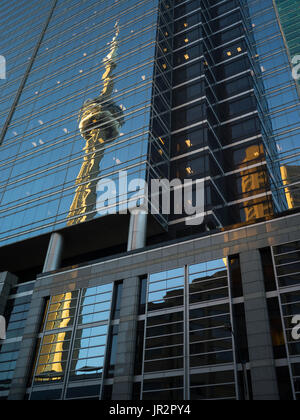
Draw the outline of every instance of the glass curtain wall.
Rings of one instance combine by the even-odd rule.
[[[300,304],[300,241],[288,243],[278,246],[272,248],[272,252],[275,271],[275,275],[278,294],[280,314],[285,345],[290,378],[289,377],[294,400],[300,400],[300,340],[295,339],[293,335],[293,329],[296,325],[292,319],[299,314]]]
[[[9,393],[9,391],[20,349],[25,325],[29,310],[34,286],[34,282],[30,282],[25,284],[19,284],[16,288],[12,289],[7,303],[4,315],[7,324],[6,341],[0,341],[0,400],[6,400]]]
[[[33,376],[29,399],[33,400],[46,399],[52,400],[67,399],[99,399],[102,391],[106,359],[112,365],[111,348],[108,352],[110,322],[116,317],[111,313],[111,308],[115,314],[114,308],[119,308],[120,295],[112,308],[113,291],[113,284],[104,285],[65,293],[51,297],[47,307],[45,319],[39,339],[35,365],[33,371]],[[112,378],[114,366],[110,367],[110,376]],[[115,339],[113,352],[115,353],[117,344]]]
[[[90,1],[86,2],[57,0],[52,16],[44,35],[0,149],[0,195],[1,199],[0,212],[1,223],[0,246],[9,243],[92,219],[108,212],[102,207],[101,190],[96,187],[103,177],[119,181],[119,172],[127,170],[127,183],[136,178],[148,180],[149,174],[168,173],[167,164],[169,144],[171,50],[169,40],[172,34],[169,28],[171,8],[168,1],[148,0]],[[19,6],[28,18],[28,36],[35,33],[39,27],[30,18],[29,10],[36,4],[31,1]],[[130,197],[126,197],[120,187],[110,207],[123,209]],[[4,86],[10,87],[13,75],[9,76]],[[21,45],[14,48],[15,53],[19,58]],[[24,56],[26,61],[30,55],[28,50]],[[44,6],[45,19],[49,9]],[[24,26],[17,34],[20,38]],[[35,39],[32,35],[33,48]]]
[[[235,346],[230,327],[233,323],[231,296],[227,266],[227,260],[217,260],[204,263],[150,275],[148,280],[144,346],[144,357],[143,361],[141,399],[156,400],[160,399],[171,400],[191,399],[195,400],[236,399],[238,394],[237,383]]]
[[[2,138],[2,129],[7,119],[10,109],[14,102],[17,93],[29,64],[35,48],[52,7],[51,2],[40,2],[37,0],[28,1],[24,0],[15,0],[11,1],[2,1],[0,7],[0,11],[1,31],[3,35],[0,41],[0,54],[6,59],[6,80],[0,80],[0,135]],[[39,17],[38,21],[36,18],[37,14]],[[31,13],[33,9],[35,14]]]
[[[275,188],[279,193],[280,197],[284,196],[286,203],[285,208],[292,209],[299,207],[299,166],[300,130],[299,126],[300,114],[299,92],[295,81],[292,76],[288,46],[285,39],[282,35],[275,4],[281,9],[282,22],[284,25],[283,9],[287,9],[290,2],[286,2],[267,0],[262,1],[254,0],[247,0],[251,25],[253,45],[257,53],[255,60],[261,69],[260,82],[264,87],[265,96],[268,106],[268,118],[272,126],[273,134],[270,140],[277,149],[277,159],[273,164],[280,168],[280,176],[278,180],[278,171],[274,172],[277,176],[273,179]],[[295,32],[295,43],[298,37]],[[289,20],[292,26],[294,21]],[[297,14],[297,6],[294,13]]]
[[[174,47],[172,147],[171,172],[174,178],[197,180],[203,179],[205,183],[205,227],[211,228],[238,223],[249,222],[271,216],[277,211],[281,211],[287,207],[284,195],[280,195],[275,187],[279,185],[280,175],[280,167],[277,161],[278,152],[273,141],[273,129],[269,117],[268,106],[262,81],[262,69],[256,61],[257,53],[252,31],[253,26],[247,3],[236,0],[207,2],[199,0],[179,1],[175,2],[174,17]],[[177,217],[171,223],[177,225],[183,222]]]

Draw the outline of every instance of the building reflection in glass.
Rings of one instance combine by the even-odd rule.
[[[124,123],[123,112],[122,108],[113,102],[112,95],[114,89],[115,79],[114,71],[117,67],[118,47],[119,23],[115,22],[116,33],[111,43],[110,52],[103,61],[105,65],[105,71],[102,77],[103,85],[102,91],[98,97],[86,101],[81,109],[79,119],[79,126],[80,132],[86,143],[83,150],[85,154],[81,168],[76,180],[77,189],[69,212],[67,225],[69,226],[93,219],[96,213],[96,190],[99,173],[99,167],[104,155],[104,146],[113,141],[120,135],[120,129]]]
[[[232,398],[236,398],[235,381],[233,367],[234,355],[232,335],[227,326],[231,324],[228,278],[227,260],[222,259],[194,265],[188,267],[188,274],[185,274],[184,268],[154,274],[149,276],[148,297],[145,343],[144,371],[146,375],[150,373],[184,369],[184,347],[190,353],[189,364],[190,368],[206,369],[209,365],[219,366],[215,373],[209,379],[199,375],[191,384],[191,392],[196,395],[195,399],[217,398],[221,395],[218,387],[212,389],[213,383],[218,383],[215,379],[215,375],[229,377],[229,380],[220,379],[219,384],[226,381],[226,385],[222,386],[222,392]],[[161,381],[166,378],[160,378],[148,388],[144,387],[143,399],[153,399],[162,392]],[[187,304],[189,323],[187,327],[184,322],[184,308]],[[185,275],[187,275],[189,284],[187,291],[185,284]],[[189,294],[189,302],[183,299],[184,294]],[[170,388],[178,388],[182,385],[177,386],[171,383]],[[187,334],[187,344],[185,344],[184,334]],[[225,374],[223,365],[227,365]]]
[[[300,207],[300,191],[298,182],[300,174],[300,167],[296,165],[284,165],[280,167],[282,180],[284,186],[284,190],[289,209],[293,209],[299,207]]]
[[[44,336],[42,343],[38,364],[35,376],[35,382],[61,381],[63,377],[65,369],[65,365],[68,349],[69,348],[70,332],[66,331],[62,331]],[[74,311],[72,307],[74,300],[71,299],[77,297],[70,292],[52,297],[46,324],[45,331],[48,331],[64,329],[72,325],[72,316]]]
[[[108,325],[104,325],[100,326],[87,328],[77,330],[76,335],[74,349],[72,357],[70,376],[70,381],[76,381],[84,379],[90,379],[101,378],[103,370],[107,336],[108,330]]]
[[[259,194],[265,191],[268,181],[268,175],[265,166],[253,169],[246,169],[241,172],[241,183],[242,197],[247,197],[251,193],[255,192]],[[245,217],[245,222],[247,222],[268,216],[273,214],[272,206],[267,198],[250,200],[244,207]],[[264,158],[264,154],[263,147],[254,145],[247,148],[245,152],[245,158],[243,161],[241,166],[245,166],[248,162],[259,161]]]
[[[110,316],[112,293],[112,284],[109,284],[100,286],[88,288],[83,290],[82,295],[78,319],[78,327],[76,333],[73,349],[69,381],[78,381],[84,379],[90,379],[101,378],[104,365],[104,360],[108,330],[108,324]],[[87,324],[92,326],[83,328]]]
[[[69,292],[52,297],[47,314],[44,331],[34,378],[34,385],[41,385],[47,382],[55,383],[63,381],[66,376],[69,381],[78,381],[84,379],[92,379],[101,378],[103,372],[109,321],[110,317],[113,286],[109,284],[82,289],[81,299],[77,299],[79,291]],[[77,325],[75,335],[71,334],[73,324]],[[69,365],[68,372],[65,368]]]

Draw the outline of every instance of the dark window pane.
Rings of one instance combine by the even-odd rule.
[[[146,350],[145,355],[145,360],[150,360],[166,358],[173,357],[183,356],[183,350],[184,352],[183,346],[176,346],[174,347],[167,347],[150,350]]]
[[[148,339],[146,341],[146,347],[147,349],[155,347],[160,347],[174,345],[183,343],[183,334],[177,334],[175,335],[171,335]]]
[[[278,298],[270,298],[272,299],[267,299],[267,303],[270,322],[271,333],[274,353],[275,358],[282,358],[286,357],[285,341],[281,317],[279,305]]]
[[[112,313],[112,317],[113,319],[117,319],[120,318],[120,308],[122,296],[123,286],[123,282],[119,282],[121,283],[115,283],[114,287],[113,306]]]
[[[261,259],[262,263],[264,276],[264,280],[266,292],[277,290],[277,289],[274,270],[271,252],[271,248],[265,248],[260,250]]]
[[[276,368],[277,377],[279,390],[280,398],[280,400],[293,400],[293,395],[292,391],[291,380],[288,367],[286,366],[284,367],[280,367]]]
[[[243,291],[241,273],[239,256],[234,256],[229,258],[230,279],[231,281],[232,297],[234,298],[243,296]]]
[[[170,388],[179,388],[183,387],[183,377],[181,376],[176,376],[178,377],[163,378],[147,380],[144,381],[143,388],[144,391],[159,390]]]
[[[144,332],[145,322],[143,321],[139,321],[137,325],[137,336],[136,340],[135,361],[135,375],[140,375],[142,372],[143,355],[144,345]]]
[[[178,401],[183,400],[183,390],[170,390],[166,391],[160,391],[156,393],[154,392],[147,393],[143,393],[143,400],[151,400],[158,401],[160,400],[165,401],[169,400],[174,401]]]
[[[43,401],[52,400],[59,400],[61,397],[62,390],[60,389],[56,390],[50,390],[38,392],[33,392],[31,395],[30,401],[31,400],[45,400]]]
[[[220,364],[233,363],[233,355],[232,351],[228,351],[228,352],[215,353],[211,354],[194,356],[191,356],[190,361],[190,366],[193,367],[209,365],[216,365]]]
[[[236,398],[236,393],[235,386],[233,385],[220,385],[222,386],[217,386],[205,388],[192,388],[191,391],[191,400],[220,399],[225,399],[229,398],[234,399]]]
[[[67,391],[66,398],[78,398],[95,396],[99,396],[100,390],[100,385],[95,385],[93,386],[85,386],[73,388],[69,388]]]
[[[179,358],[177,359],[167,359],[159,361],[157,361],[145,362],[145,372],[165,371],[168,370],[179,369],[183,368],[183,358]]]

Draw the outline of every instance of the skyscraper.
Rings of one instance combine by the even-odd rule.
[[[300,55],[299,52],[299,45],[300,41],[299,28],[300,10],[298,2],[293,0],[274,0],[275,6],[283,35],[284,38],[287,45],[288,53],[290,57],[291,64],[298,64],[298,59],[297,62],[293,62],[294,58]]]
[[[298,226],[299,144],[299,96],[291,68],[291,51],[297,51],[297,42],[290,27],[285,29],[284,3],[267,0],[189,0],[45,1],[5,2],[0,7],[0,22],[6,35],[0,42],[0,53],[6,60],[7,80],[0,80],[0,172],[0,313],[7,318],[7,339],[0,343],[0,399],[252,399],[299,399],[299,342],[291,337],[293,315],[297,314],[299,287],[298,273],[300,232]],[[172,185],[169,204],[164,206],[164,186]],[[153,201],[153,181],[158,181],[161,187]],[[185,181],[191,194],[177,195]],[[32,11],[39,14],[41,24],[36,26]],[[200,210],[195,219],[189,208]]]

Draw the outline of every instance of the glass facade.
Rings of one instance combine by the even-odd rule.
[[[69,1],[55,0],[38,6],[42,17],[40,25],[35,25],[29,12],[35,5],[34,0],[21,5],[24,16],[21,27],[9,18],[16,11],[16,3],[2,2],[0,16],[9,35],[16,40],[6,45],[0,44],[8,63],[8,80],[1,81],[2,91],[0,167],[2,183],[0,187],[1,246],[91,220],[110,212],[124,210],[127,206],[136,204],[135,190],[126,195],[121,185],[138,178],[148,181],[162,178],[198,181],[203,180],[205,187],[203,231],[240,223],[252,223],[258,219],[272,217],[275,213],[298,207],[298,180],[299,96],[291,73],[289,55],[278,18],[278,10],[282,17],[281,22],[286,22],[287,1],[277,3],[277,10],[272,0],[230,0],[223,1],[179,0],[103,1]],[[174,203],[170,219],[164,213],[157,216],[164,227],[179,231],[184,230],[186,214],[176,215],[176,206],[182,203]],[[115,191],[117,198],[109,197],[101,188],[101,180],[108,178],[119,182],[120,171],[127,171],[127,178],[123,178]],[[146,193],[140,186],[140,205]],[[290,44],[296,45],[298,41],[294,37]]]
[[[293,321],[300,309],[300,244],[283,222],[284,240],[271,233],[278,216],[287,215],[290,220],[300,206],[300,125],[299,87],[291,72],[292,57],[299,53],[298,2],[283,0],[53,0],[46,1],[3,0],[0,6],[0,24],[5,37],[0,40],[0,53],[7,61],[7,79],[0,81],[0,270],[18,277],[6,300],[0,277],[0,309],[7,321],[7,340],[0,340],[0,399],[6,400],[16,391],[12,388],[21,358],[22,345],[32,338],[32,360],[27,360],[25,393],[28,400],[113,399],[117,394],[137,400],[247,400],[257,396],[258,379],[253,338],[255,319],[266,316],[265,346],[270,338],[270,359],[281,400],[300,400],[300,341],[293,338]],[[199,226],[187,226],[188,212],[177,213],[183,202],[176,200],[175,188],[171,196],[171,214],[163,214],[163,206],[158,202],[159,214],[148,216],[147,248],[130,254],[114,255],[127,249],[121,218],[111,219],[107,215],[146,203],[150,193],[138,185],[128,194],[123,188],[138,178],[149,183],[153,179],[192,181],[193,191],[189,205],[194,205],[197,198],[196,185],[200,180],[204,184],[203,221]],[[45,297],[43,319],[37,320],[41,330],[23,340],[28,314],[40,296]],[[190,249],[168,259],[178,237],[184,237]],[[102,190],[102,182],[105,178],[117,182],[116,190]],[[199,255],[193,242],[204,239],[208,250]],[[249,309],[252,295],[263,297],[257,310]],[[253,246],[251,234],[259,236],[263,224],[266,236]],[[146,269],[141,261],[149,252],[151,263]],[[258,277],[261,281],[259,292],[251,293]],[[52,232],[60,233],[51,237],[45,264],[44,252]],[[245,260],[253,248],[259,259]]]
[[[287,71],[289,63],[288,54],[272,1],[244,1],[208,2],[200,1],[175,2],[174,23],[173,112],[171,173],[180,178],[205,179],[205,214],[209,221],[207,226],[222,226],[255,221],[298,206],[297,201],[297,151],[299,147],[299,99],[291,71]],[[171,223],[177,226],[184,221],[177,216]]]
[[[6,341],[0,341],[0,400],[6,399],[9,391],[19,353],[20,348],[23,336],[24,329],[30,306],[32,295],[32,291],[34,287],[34,282],[22,284],[11,290],[4,314],[7,324]]]
[[[168,400],[193,399],[191,400],[237,399],[236,359],[234,339],[230,331],[233,321],[231,290],[229,283],[228,263],[227,259],[203,263],[150,275],[148,282],[145,332],[142,392],[141,399],[157,400],[162,398]]]
[[[282,323],[280,332],[282,338],[281,343],[285,343],[285,348],[286,352],[290,377],[290,386],[294,399],[300,400],[300,382],[299,369],[300,339],[296,340],[293,336],[293,330],[295,327],[294,317],[299,315],[300,303],[300,280],[299,276],[300,270],[300,243],[298,241],[281,245],[273,248],[272,250],[274,262],[279,304],[278,309]]]
[[[295,0],[274,0],[276,6],[279,19],[289,52],[292,61],[295,56],[299,55],[300,49],[299,44],[300,46],[300,12],[298,2]]]
[[[113,284],[110,284],[52,296],[46,309],[45,320],[40,337],[36,361],[33,371],[33,377],[29,399],[33,400],[44,399],[67,399],[78,398],[99,399],[101,392],[102,380],[104,376],[104,369],[111,313]]]
[[[32,63],[20,96],[14,107],[9,126],[4,125],[10,103],[7,90],[16,76],[9,64],[7,81],[1,81],[4,87],[3,132],[0,157],[1,184],[1,245],[89,220],[102,214],[101,199],[96,191],[98,181],[103,177],[116,179],[120,170],[128,170],[128,184],[134,177],[146,180],[150,169],[150,155],[156,151],[161,162],[163,158],[158,152],[158,138],[168,134],[168,130],[160,122],[159,115],[164,112],[168,102],[168,92],[161,96],[161,89],[168,90],[168,75],[171,70],[167,66],[169,49],[169,20],[164,2],[160,4],[160,19],[158,19],[158,1],[111,1],[67,2],[58,0],[44,5],[45,19],[49,18],[47,26],[38,32],[39,39],[38,50]],[[34,41],[31,30],[38,31],[38,26],[33,22],[28,22],[30,40]],[[121,194],[116,203],[124,206],[126,199]],[[33,8],[35,2],[27,2],[28,11]],[[8,9],[5,1],[1,6],[3,13]],[[17,63],[15,69],[27,67]],[[13,50],[16,55],[20,49],[15,46]],[[31,51],[26,51],[26,61]],[[169,117],[164,115],[166,125]],[[158,165],[154,160],[153,167]]]
[[[172,171],[174,176],[196,180],[202,177],[205,181],[205,212],[210,228],[243,222],[248,222],[271,215],[275,212],[282,210],[285,203],[275,199],[276,193],[271,181],[279,174],[279,166],[269,164],[277,159],[276,149],[270,140],[272,133],[269,119],[265,111],[267,107],[264,95],[264,88],[261,82],[261,69],[255,60],[256,50],[251,29],[251,20],[247,3],[238,1],[216,2],[199,1],[175,2],[174,17],[174,33],[173,106]],[[174,224],[183,223],[178,216]]]
[[[238,254],[229,257],[181,267],[141,276],[139,289],[136,293],[140,299],[137,313],[132,399],[141,400],[231,400],[251,398],[252,385],[255,380],[250,362],[252,351],[248,343],[252,312],[246,307],[250,299],[244,294],[242,278],[245,274],[245,260],[242,265]],[[118,357],[120,324],[128,322],[124,308],[122,313],[124,284],[120,281],[103,285],[74,290],[71,283],[65,287],[66,291],[46,299],[40,331],[36,338],[36,349],[27,389],[28,398],[32,400],[103,399],[111,401],[113,388],[120,371],[115,369]],[[265,285],[267,309],[280,398],[284,400],[299,399],[299,374],[300,340],[295,338],[295,316],[299,316],[299,293],[300,241],[294,241],[260,250]],[[7,302],[5,314],[8,321],[7,340],[1,343],[0,354],[1,384],[0,399],[6,399],[9,394],[32,296],[33,281],[13,288]]]
[[[1,54],[6,58],[6,71],[7,81],[0,80],[1,89],[0,96],[1,109],[0,114],[0,123],[1,131],[5,123],[11,107],[15,100],[25,74],[26,69],[34,52],[37,43],[40,37],[41,32],[48,18],[51,8],[51,2],[46,2],[42,4],[35,0],[29,2],[23,1],[2,2],[0,12],[1,26],[6,36],[1,38],[0,43],[0,48]],[[39,16],[38,23],[35,18],[32,12],[33,8]],[[1,133],[1,144],[3,139],[3,133]],[[19,13],[22,9],[22,14]]]
[[[278,154],[277,163],[280,167],[280,177],[275,180],[276,190],[280,191],[285,197],[287,208],[292,209],[299,207],[299,178],[298,180],[299,166],[298,156],[299,150],[299,130],[300,110],[299,93],[297,90],[296,82],[292,76],[289,52],[280,27],[280,22],[274,4],[281,5],[291,3],[287,1],[285,2],[268,0],[260,1],[252,1],[248,1],[252,25],[252,30],[257,52],[256,60],[261,68],[261,74],[260,78],[265,90],[265,95],[268,106],[268,114],[272,125],[273,133],[270,140],[276,147]],[[297,6],[295,9],[297,14]]]

